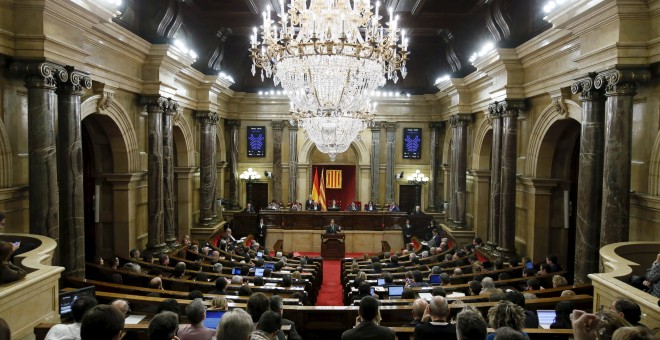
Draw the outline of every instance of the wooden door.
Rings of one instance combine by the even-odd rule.
[[[247,200],[252,203],[252,205],[256,212],[268,205],[269,201],[268,183],[246,183],[247,195]]]
[[[400,211],[411,213],[417,205],[421,205],[421,185],[399,185],[399,203]]]

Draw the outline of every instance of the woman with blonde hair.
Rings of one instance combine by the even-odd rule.
[[[567,279],[560,275],[554,275],[552,278],[552,282],[553,288],[568,286],[568,282]]]
[[[211,307],[209,308],[210,310],[227,311],[228,309],[228,300],[221,296],[216,296],[212,299],[211,303]]]
[[[509,327],[523,334],[528,339],[528,335],[522,332],[525,318],[525,312],[523,308],[507,300],[503,300],[493,307],[490,308],[488,312],[488,319],[490,327],[494,329],[502,327]],[[495,333],[488,334],[487,340],[493,340],[495,337]]]

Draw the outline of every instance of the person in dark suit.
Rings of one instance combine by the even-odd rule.
[[[269,300],[270,310],[283,316],[283,308],[282,310],[283,305],[282,298],[278,295],[273,295]],[[291,326],[288,339],[293,340],[302,340],[302,337],[298,333],[294,322],[290,320],[282,318],[282,325],[289,325]],[[286,335],[280,330],[277,334],[276,338],[279,340],[287,340]]]
[[[341,226],[335,224],[335,220],[333,219],[331,219],[330,223],[331,224],[326,227],[326,234],[336,234],[339,232],[341,232]]]
[[[361,340],[395,340],[395,333],[391,329],[379,325],[377,318],[379,314],[378,300],[370,296],[368,296],[361,299],[359,309],[359,316],[356,318],[357,324],[354,328],[348,330],[343,333],[341,339],[346,340],[360,339]]]
[[[245,209],[244,208],[243,212],[251,213],[255,213],[255,212],[254,208],[253,208],[251,203],[247,203],[247,205]]]
[[[256,239],[259,244],[264,247],[265,247],[265,242],[267,231],[267,227],[265,223],[263,218],[260,218],[260,219],[259,223],[257,227],[257,231],[255,234],[257,235]]]
[[[389,211],[392,212],[399,212],[400,210],[398,206],[395,202],[391,202],[389,207]]]
[[[420,205],[416,206],[414,210],[409,214],[411,215],[424,215],[424,212],[422,211],[420,206],[418,206]]]
[[[424,313],[425,317],[430,316],[431,322],[421,324],[415,327],[414,335],[414,339],[418,340],[431,339],[457,339],[456,332],[456,328],[454,324],[449,323],[450,310],[447,300],[441,296],[434,296],[431,300]]]
[[[373,202],[374,201],[370,201],[365,205],[364,210],[364,211],[368,211],[370,212],[377,211],[376,207]]]
[[[309,209],[307,210],[314,211],[321,211],[322,209],[320,204],[315,201],[313,201],[313,202]]]
[[[312,205],[316,202],[312,199],[312,195],[309,195],[309,197],[307,201],[306,199],[305,206],[305,210],[312,210]]]
[[[422,319],[423,316],[428,304],[425,299],[419,298],[414,301],[412,309],[413,320],[410,322],[403,325],[403,327],[415,327],[423,322]]]
[[[351,203],[347,209],[347,211],[357,211],[361,210],[359,208],[355,203],[356,202],[351,202]]]
[[[412,232],[412,227],[409,219],[407,219],[405,224],[402,228],[403,237],[404,241],[404,245],[405,245],[411,242],[411,239],[413,235]]]
[[[340,210],[340,206],[337,204],[336,200],[333,199],[331,202],[331,203],[327,208],[328,211],[338,211]]]

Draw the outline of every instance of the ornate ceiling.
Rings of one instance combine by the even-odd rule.
[[[495,42],[498,47],[515,47],[535,36],[550,26],[543,20],[543,6],[546,0],[380,0],[388,7],[394,7],[401,20],[400,27],[406,28],[410,37],[409,76],[396,84],[388,83],[385,89],[414,94],[436,93],[435,80],[446,73],[454,77],[461,77],[475,71],[467,59],[487,41]],[[222,71],[234,77],[235,83],[231,88],[236,91],[253,92],[273,88],[272,80],[261,81],[259,75],[253,77],[250,72],[251,60],[248,56],[249,38],[253,28],[261,23],[261,12],[269,6],[279,11],[279,0],[124,0],[118,17],[114,20],[151,43],[172,43],[176,39],[182,42],[199,55],[193,67],[206,74],[217,74]]]

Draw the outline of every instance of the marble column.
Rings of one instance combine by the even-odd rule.
[[[230,153],[230,176],[229,180],[230,190],[230,208],[233,210],[240,209],[238,183],[239,183],[238,164],[238,139],[240,124],[241,124],[240,120],[226,120],[226,125],[230,126],[230,143],[229,147]]]
[[[219,120],[219,116],[216,112],[202,111],[195,114],[200,123],[200,188],[199,192],[200,210],[198,223],[201,225],[210,225],[217,217],[214,210],[217,180],[216,143],[217,124]]]
[[[440,179],[438,150],[440,131],[444,125],[444,122],[429,122],[430,132],[430,149],[429,154],[430,176],[430,180],[428,196],[428,206],[427,211],[432,212],[440,211],[442,203],[440,197]]]
[[[496,247],[499,241],[500,233],[500,210],[501,188],[501,155],[502,133],[502,116],[497,107],[497,102],[489,104],[489,117],[492,127],[491,171],[490,184],[490,197],[488,247],[492,248]]]
[[[595,73],[586,77],[578,79],[573,83],[571,90],[573,94],[580,94],[583,112],[581,126],[579,164],[577,203],[576,238],[575,243],[575,263],[574,270],[576,283],[587,283],[591,282],[587,275],[598,271],[600,242],[600,222],[602,207],[603,162],[605,99],[602,90],[595,89],[594,84]]]
[[[448,198],[449,208],[446,213],[446,217],[449,221],[453,223],[456,213],[456,203],[455,199],[456,181],[456,160],[457,156],[456,151],[456,128],[450,124],[450,151],[449,176],[449,192],[450,196]]]
[[[472,118],[472,114],[459,114],[451,116],[450,121],[454,135],[455,158],[452,160],[455,165],[455,188],[453,192],[455,206],[453,219],[455,228],[462,229],[466,227],[466,215],[467,193],[466,184],[467,162],[467,126]]]
[[[148,116],[148,214],[148,239],[146,252],[157,254],[165,251],[163,220],[164,216],[163,209],[163,127],[163,112],[167,106],[167,99],[159,96],[146,96],[141,99],[141,103],[145,106]]]
[[[85,277],[85,266],[84,233],[85,229],[84,218],[84,195],[82,153],[81,120],[81,97],[85,89],[90,89],[93,84],[88,74],[74,70],[73,67],[66,67],[70,77],[67,82],[60,83],[57,90],[58,102],[58,132],[57,137],[58,163],[59,199],[60,248],[60,265],[66,268],[64,276]]]
[[[289,203],[298,202],[297,189],[297,178],[298,154],[297,137],[298,127],[294,124],[288,123],[289,135]]]
[[[163,111],[162,120],[163,166],[163,209],[164,231],[164,239],[168,247],[177,246],[177,225],[175,215],[176,198],[174,192],[174,151],[173,128],[173,118],[178,109],[178,104],[175,100],[168,99]]]
[[[396,155],[395,152],[395,134],[398,124],[393,122],[385,122],[384,126],[386,130],[386,196],[386,203],[394,201],[395,189],[395,183],[394,164]]]
[[[286,121],[272,121],[273,135],[273,167],[272,174],[273,192],[272,199],[278,202],[282,202],[282,146],[283,130],[286,124]]]
[[[370,200],[374,202],[374,204],[379,205],[380,181],[380,136],[381,124],[377,122],[371,126],[372,135],[371,156],[370,178],[371,182],[371,187]]]
[[[11,71],[17,74],[24,75],[28,99],[28,144],[29,156],[28,160],[29,174],[29,227],[30,233],[47,236],[59,242],[59,205],[56,148],[56,130],[55,125],[56,99],[55,92],[57,82],[67,82],[69,73],[62,66],[50,63],[19,63],[11,64]],[[54,263],[58,263],[59,258],[56,253]]]
[[[503,256],[508,256],[515,253],[515,210],[516,188],[517,141],[518,127],[518,118],[520,110],[524,109],[524,101],[520,100],[507,100],[498,103],[498,111],[502,111],[502,132],[501,181],[501,207],[500,236],[498,249]]]
[[[598,74],[594,82],[596,89],[604,88],[607,99],[605,113],[605,125],[602,204],[600,243],[601,247],[611,243],[628,241],[629,233],[630,185],[631,167],[632,125],[633,107],[633,98],[636,93],[636,83],[650,80],[650,74],[648,70],[638,69],[613,69]]]

